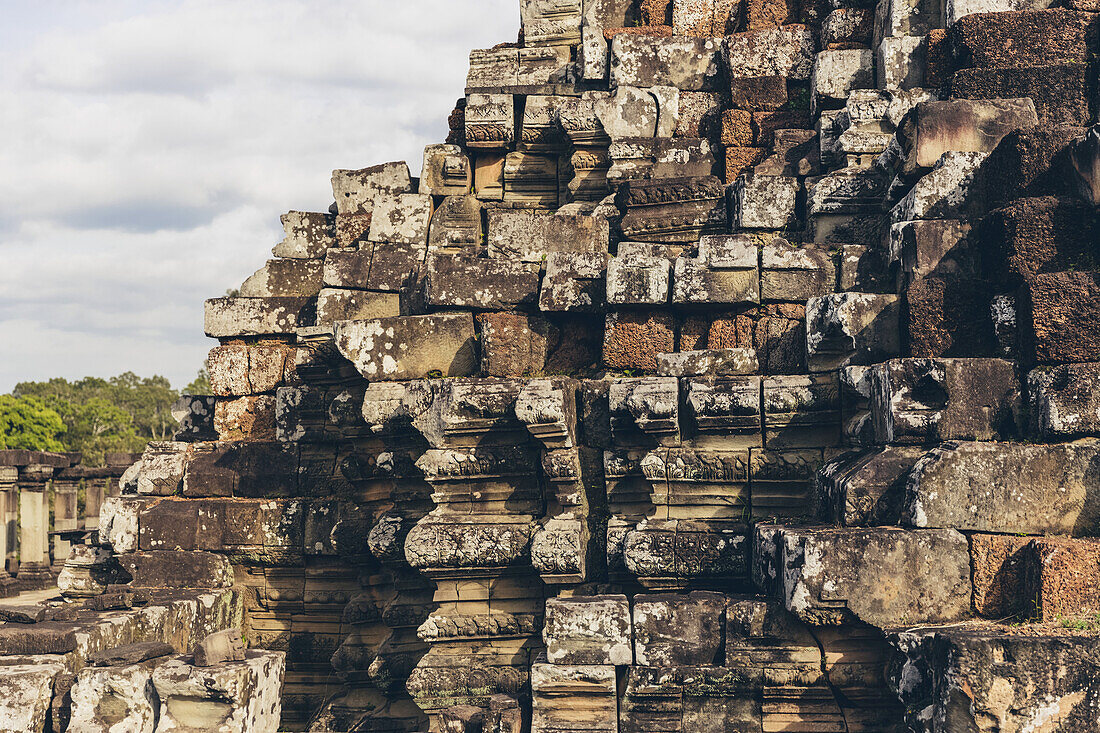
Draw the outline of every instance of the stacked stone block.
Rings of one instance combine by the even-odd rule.
[[[1100,432],[1096,414],[1100,147],[1095,115],[1096,9],[1020,7],[1018,3],[776,2],[709,0],[523,0],[521,40],[475,52],[447,142],[426,148],[419,180],[401,163],[334,171],[330,211],[284,215],[285,238],[236,296],[206,302],[213,396],[187,399],[178,440],[152,445],[105,506],[99,545],[73,554],[85,569],[115,561],[133,577],[129,587],[238,588],[250,643],[287,653],[282,725],[288,729],[402,731],[904,731],[1095,729],[1097,604]]]

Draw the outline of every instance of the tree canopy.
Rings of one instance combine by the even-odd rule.
[[[12,394],[0,396],[0,447],[82,452],[84,465],[104,465],[106,452],[140,452],[148,441],[170,439],[177,426],[170,409],[180,395],[163,376],[142,378],[130,371],[108,379],[89,377],[72,381],[61,378],[17,384]],[[193,394],[209,394],[209,384],[205,370],[201,370],[196,378],[184,391]]]

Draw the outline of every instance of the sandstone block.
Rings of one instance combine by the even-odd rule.
[[[594,110],[599,122],[607,136],[613,140],[627,138],[652,138],[658,134],[659,109],[658,99],[651,91],[628,86],[620,86],[609,96],[595,100]]]
[[[924,451],[916,447],[891,446],[862,453],[847,453],[823,467],[816,477],[817,499],[825,517],[846,526],[870,526],[895,524],[899,521],[904,500],[908,473]]]
[[[1097,489],[1097,476],[1100,471],[1100,446],[1092,438],[1080,442],[1054,445],[989,442],[948,443],[927,453],[916,465],[910,475],[902,520],[906,524],[919,527],[946,527],[983,532],[1022,532],[1028,534],[1053,533],[1071,535],[1092,534],[1100,517],[1100,493]]]
[[[616,668],[608,665],[565,665],[536,663],[531,668],[532,706],[531,733],[614,733],[618,730],[616,681]]]
[[[209,352],[206,361],[212,392],[215,396],[222,397],[255,395],[271,391],[285,383],[293,373],[295,353],[293,347],[279,343],[260,344],[253,345],[236,344],[216,347]]]
[[[971,596],[970,562],[966,537],[953,530],[909,530],[887,527],[868,529],[782,529],[781,567],[785,569],[782,580],[786,608],[805,622],[816,625],[835,625],[860,621],[877,627],[895,627],[926,623],[954,622],[965,618],[970,614]]]
[[[927,101],[917,104],[907,125],[903,122],[903,130],[906,134],[906,171],[932,168],[947,152],[964,152],[987,153],[993,150],[1004,136],[1017,129],[1030,127],[1038,122],[1034,104],[1028,98],[983,100],[955,99],[944,101]]]
[[[755,175],[739,177],[732,186],[732,223],[740,229],[765,229],[780,230],[796,224],[796,201],[802,185],[797,177]]]
[[[429,306],[489,310],[501,310],[512,307],[534,305],[537,301],[539,290],[539,278],[537,269],[528,264],[510,259],[494,259],[474,258],[458,255],[438,255],[432,254],[427,257],[426,290],[426,302]]]
[[[386,293],[340,288],[323,288],[318,295],[317,308],[317,324],[329,324],[345,320],[364,320],[398,316],[402,314],[401,299],[400,294],[391,292]]]
[[[120,565],[133,579],[130,585],[134,588],[227,588],[233,586],[233,573],[226,556],[209,552],[168,550],[166,551],[136,552],[118,556]]]
[[[513,95],[500,93],[473,93],[468,95],[465,108],[465,141],[468,148],[479,150],[488,149],[505,149],[513,145],[516,139],[516,129],[515,108]]]
[[[847,49],[845,50],[826,50],[819,52],[816,56],[810,82],[812,110],[827,108],[834,108],[840,106],[852,90],[874,88],[874,53],[866,49]]]
[[[657,355],[657,371],[660,376],[730,376],[756,373],[759,368],[755,350],[747,348],[730,348],[732,349],[684,351],[676,353]]]
[[[423,194],[399,194],[397,195],[381,195],[375,198],[368,240],[372,242],[384,242],[393,244],[416,245],[426,245],[432,211],[432,201],[430,196]]]
[[[973,358],[969,359],[895,359],[876,365],[871,372],[871,393],[870,406],[876,441],[889,444],[929,444],[952,440],[985,440],[1008,439],[1017,433],[1016,420],[1021,407],[1021,396],[1013,362],[1000,359]]]
[[[841,423],[839,383],[835,373],[770,376],[762,379],[763,399],[764,441],[767,448],[796,448],[833,446],[839,444]]]
[[[336,324],[335,339],[337,347],[343,356],[351,361],[362,375],[372,380],[382,377],[391,380],[398,380],[422,378],[432,372],[438,371],[444,376],[465,376],[475,373],[477,366],[473,317],[467,314],[440,314],[379,319],[368,321],[344,321]]]
[[[227,662],[241,661],[245,660],[245,650],[240,629],[232,628],[216,632],[207,636],[196,645],[193,651],[194,665],[200,667],[210,667],[223,664]]]
[[[161,702],[159,726],[169,730],[195,728],[238,730],[256,733],[275,733],[280,726],[282,690],[286,666],[286,652],[248,650],[243,661],[230,662],[214,667],[196,667],[176,658],[157,667],[152,676],[153,685]]]
[[[814,62],[815,43],[810,30],[804,25],[787,25],[779,28],[737,33],[726,37],[723,52],[723,59],[731,79],[742,77],[783,77],[794,80],[809,80]]]
[[[539,307],[541,311],[556,312],[599,312],[606,301],[606,272],[609,256],[604,253],[573,253],[553,252],[547,255],[539,298]]]
[[[240,289],[240,296],[258,298],[283,297],[305,297],[316,296],[321,287],[322,263],[315,259],[274,259],[268,261],[266,265],[244,281]]]
[[[547,647],[547,659],[553,664],[576,665],[632,665],[632,630],[629,604],[625,595],[611,596],[581,596],[548,599],[546,603],[543,637]]]
[[[528,262],[541,262],[549,253],[606,253],[608,248],[609,226],[605,219],[586,215],[553,214],[545,212],[502,210],[490,210],[488,214],[488,248],[490,257]]]
[[[458,145],[438,144],[425,147],[423,164],[419,184],[418,193],[440,196],[465,195],[470,191],[472,184],[472,165],[469,159]]]
[[[380,195],[394,195],[412,192],[411,178],[407,164],[403,162],[392,162],[376,166],[355,170],[334,170],[332,176],[333,195],[336,201],[338,214],[370,214],[373,210],[375,198]]]
[[[294,297],[248,298],[241,297],[212,298],[205,302],[205,335],[215,338],[276,334],[291,334],[300,326],[312,325],[314,316],[314,304],[310,298]]]
[[[620,305],[660,305],[668,302],[670,293],[671,269],[671,262],[665,257],[638,256],[630,254],[612,258],[607,264],[607,299],[609,303]]]
[[[761,298],[767,301],[804,301],[815,296],[821,296],[834,291],[836,278],[834,262],[825,249],[810,245],[802,246],[793,245],[777,237],[764,244],[761,249]]]
[[[1100,131],[1093,127],[1085,137],[1072,146],[1069,152],[1071,175],[1076,195],[1084,201],[1096,205],[1100,204]]]
[[[878,84],[880,88],[891,90],[919,88],[926,85],[926,70],[927,46],[926,37],[915,36],[883,37],[875,52],[875,59],[880,70]]]
[[[475,195],[451,195],[444,198],[434,211],[429,228],[428,246],[431,251],[477,252],[481,250],[483,234],[482,210],[483,206]]]
[[[640,666],[669,667],[687,665],[706,665],[715,663],[722,643],[726,598],[724,594],[701,591],[686,594],[635,595],[633,615],[636,663]]]
[[[1082,363],[1036,368],[1028,374],[1028,391],[1032,435],[1046,441],[1067,439],[1088,436],[1100,436],[1100,363]]]
[[[736,25],[738,5],[732,0],[675,0],[672,4],[672,18],[673,34],[678,35],[706,38],[724,37],[731,28],[731,22]]]
[[[273,440],[275,436],[275,395],[265,394],[223,399],[219,399],[215,406],[214,425],[220,440]]]
[[[964,17],[973,14],[997,14],[1018,11],[1039,10],[1053,6],[1048,0],[948,0],[944,7],[944,19],[947,29],[951,28]]]
[[[938,275],[942,277],[976,277],[980,275],[978,257],[968,238],[971,228],[969,223],[957,220],[916,220],[893,225],[890,230],[889,258],[897,276],[897,284],[902,287],[915,280],[931,275]]]
[[[920,629],[894,634],[890,641],[899,651],[899,657],[891,666],[890,683],[909,712],[904,716],[911,730],[930,731],[935,729],[926,721],[950,721],[964,729],[977,727],[985,720],[1003,721],[1003,727],[1024,730],[1032,721],[1043,720],[1062,730],[1086,730],[1093,725],[1091,711],[1084,701],[1097,693],[1097,680],[1082,661],[1096,653],[1096,640],[1065,629],[1045,629],[1036,633],[1018,634],[1015,629],[965,628],[949,629]],[[1012,659],[1012,663],[1001,667],[1000,659]],[[1056,701],[1057,711],[1052,710],[1050,701]]]
[[[667,86],[685,90],[710,90],[715,88],[719,70],[719,55],[722,42],[712,38],[697,38],[678,36],[667,38],[657,38],[624,34],[615,36],[611,43],[611,56],[610,77],[613,85],[631,87],[646,87]]]
[[[139,663],[105,668],[86,668],[80,672],[70,692],[71,700],[71,716],[69,726],[71,730],[101,733],[110,733],[111,729],[132,731],[136,733],[154,733],[160,703],[152,684],[152,665]]]
[[[50,722],[51,703],[55,682],[67,670],[62,664],[54,663],[0,666],[0,723],[6,731],[32,733],[44,733],[51,729]]]
[[[827,371],[844,366],[876,363],[899,354],[901,349],[898,296],[848,292],[808,298],[806,310],[807,357],[810,371]]]
[[[327,249],[337,246],[335,235],[335,218],[332,214],[291,211],[279,217],[285,233],[285,238],[272,249],[274,256],[282,258],[323,259]]]
[[[931,171],[919,179],[910,190],[893,208],[890,213],[892,224],[917,219],[965,219],[981,209],[983,190],[977,177],[978,168],[985,157],[985,153],[975,152],[945,152],[936,162]]]

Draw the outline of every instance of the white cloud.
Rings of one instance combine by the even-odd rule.
[[[519,0],[350,0],[313,3],[302,0],[64,1],[18,5],[0,39],[0,227],[0,336],[14,355],[0,361],[0,391],[21,380],[115,374],[127,370],[163,374],[180,386],[193,377],[211,343],[202,336],[202,301],[236,285],[264,262],[279,236],[278,215],[289,209],[324,210],[331,200],[329,171],[404,158],[417,171],[423,146],[446,136],[446,116],[462,91],[468,50],[516,38]]]

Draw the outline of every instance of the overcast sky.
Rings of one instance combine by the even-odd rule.
[[[0,0],[0,269],[0,393],[20,381],[112,375],[129,370],[144,376],[162,374],[180,388],[193,378],[213,342],[203,335],[203,299],[223,294],[262,265],[281,236],[279,215],[289,209],[324,211],[331,201],[330,172],[405,158],[416,175],[424,145],[445,139],[447,115],[462,92],[469,50],[517,38],[519,0],[73,0]]]

